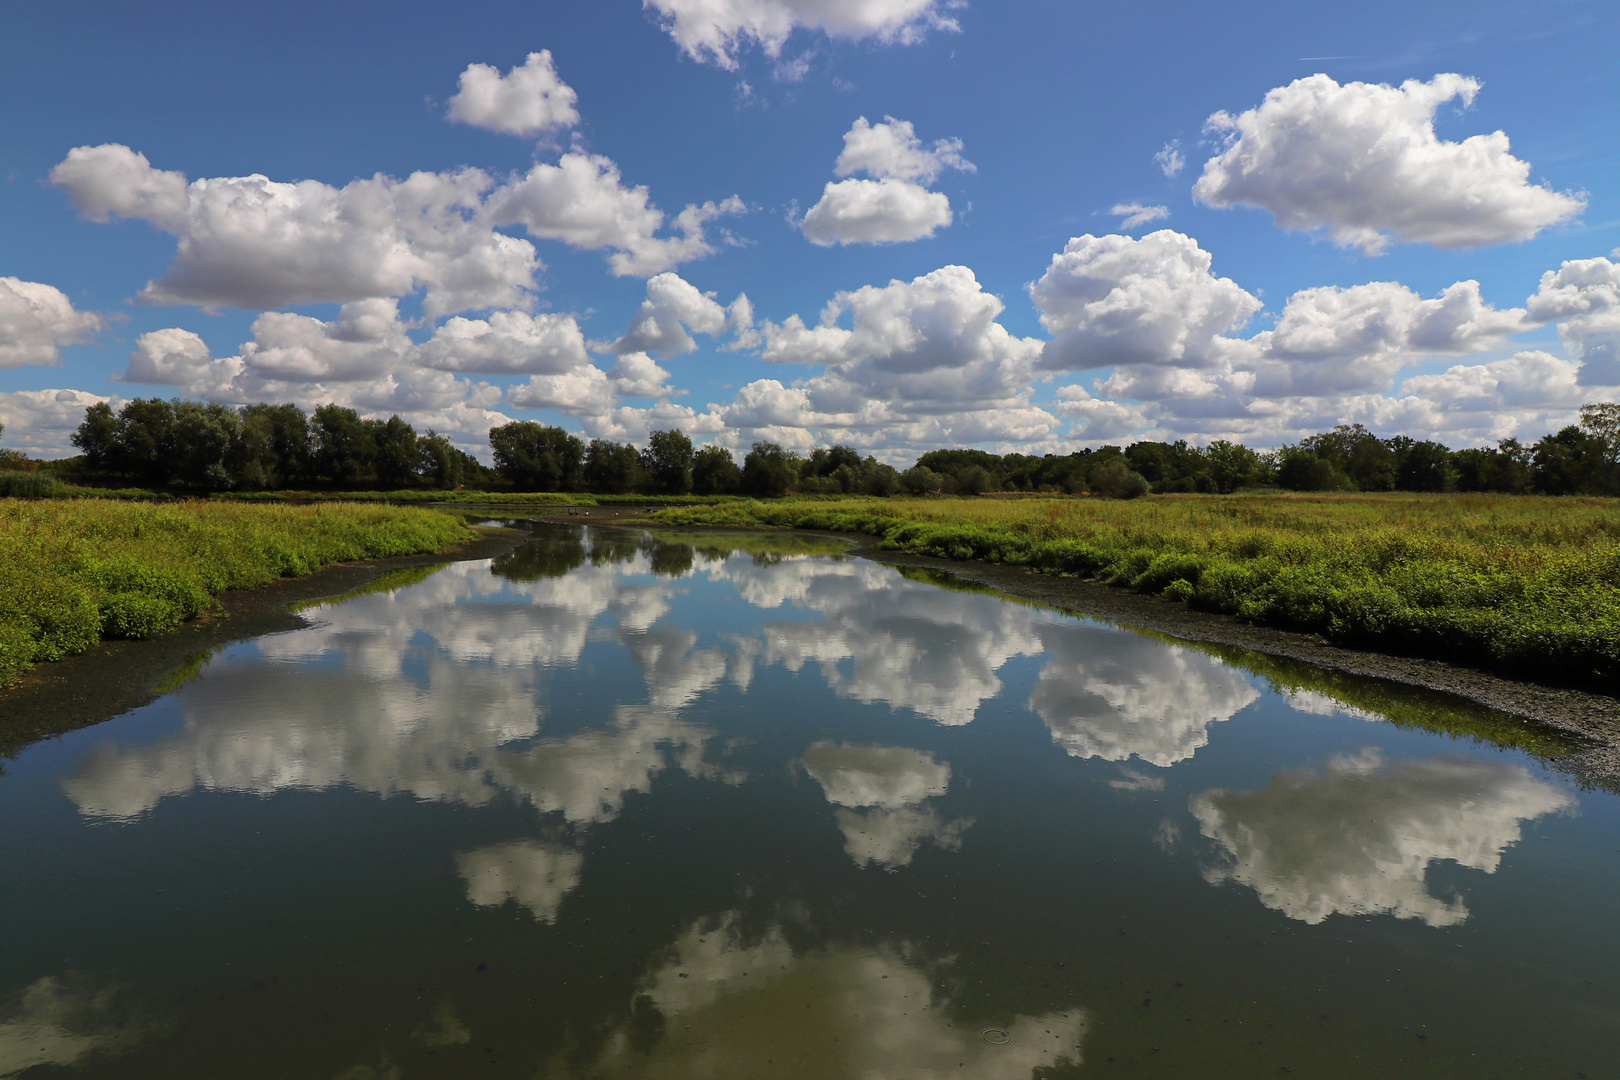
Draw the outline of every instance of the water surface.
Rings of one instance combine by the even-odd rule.
[[[1620,1056],[1620,799],[1577,788],[1555,768],[1561,747],[1500,716],[1435,697],[1117,628],[844,555],[836,542],[779,534],[678,534],[538,525],[534,541],[498,559],[409,572],[306,611],[313,625],[225,648],[149,707],[20,753],[0,778],[0,1077],[886,1077],[1615,1076]]]

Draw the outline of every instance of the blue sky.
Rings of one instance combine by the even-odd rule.
[[[593,437],[635,440],[668,425],[741,450],[762,437],[798,447],[845,441],[897,462],[944,444],[1043,452],[1142,438],[1235,439],[1272,446],[1344,421],[1465,446],[1549,431],[1620,384],[1620,209],[1617,205],[1620,11],[1600,3],[1109,5],[1028,0],[603,0],[590,4],[106,4],[10,6],[0,20],[0,418],[4,445],[52,457],[93,400],[152,396],[341,403],[444,431],[472,450],[503,417],[541,418]]]

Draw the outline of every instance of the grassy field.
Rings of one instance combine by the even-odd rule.
[[[1267,625],[1315,633],[1336,643],[1391,653],[1448,659],[1513,675],[1571,681],[1611,692],[1620,684],[1620,500],[1500,496],[1344,495],[1240,495],[1171,497],[1126,501],[1091,499],[914,499],[752,502],[665,510],[652,518],[661,524],[824,529],[878,536],[886,548],[953,559],[981,559],[1102,581]]]
[[[10,497],[68,499],[113,499],[133,501],[171,501],[193,497],[205,497],[211,501],[257,503],[310,503],[327,502],[539,507],[556,506],[646,506],[705,505],[743,501],[740,495],[600,495],[587,493],[462,490],[452,491],[414,488],[389,491],[235,491],[201,494],[141,488],[104,488],[69,484],[43,472],[0,472],[0,499]]]
[[[12,681],[34,664],[85,650],[102,637],[142,638],[169,629],[207,609],[219,593],[310,573],[335,562],[438,551],[471,537],[467,526],[456,516],[429,510],[375,505],[266,506],[190,501],[158,504],[107,500],[0,500],[0,686]]]

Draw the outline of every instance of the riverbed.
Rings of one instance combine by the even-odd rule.
[[[1319,676],[977,590],[928,571],[853,558],[840,540],[799,534],[685,533],[548,523],[513,551],[401,575],[302,611],[309,624],[219,648],[147,706],[20,752],[0,775],[0,1075],[283,1077],[900,1077],[1609,1076],[1620,1057],[1620,797],[1582,784],[1563,765],[1578,750],[1471,702],[1338,674]]]

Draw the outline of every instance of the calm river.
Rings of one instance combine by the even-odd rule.
[[[1054,1078],[1071,1076],[1433,1078],[1620,1076],[1620,797],[1574,784],[1556,768],[1561,749],[1488,712],[1375,684],[1121,629],[845,555],[837,542],[779,534],[662,534],[555,525],[504,557],[400,574],[306,612],[313,625],[224,648],[149,707],[21,752],[0,773],[0,1077],[591,1078]]]

